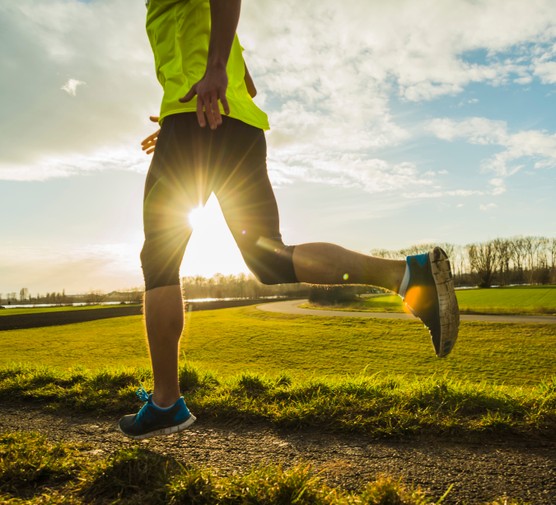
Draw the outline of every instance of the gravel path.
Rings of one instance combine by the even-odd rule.
[[[116,419],[86,417],[81,415],[61,416],[34,407],[0,404],[0,431],[30,430],[42,432],[52,440],[78,441],[92,443],[98,455],[107,455],[118,449],[135,444],[171,456],[180,461],[210,466],[221,476],[249,470],[254,466],[269,464],[282,464],[287,467],[297,463],[310,463],[328,484],[358,491],[364,483],[380,474],[402,477],[407,484],[418,485],[429,490],[437,500],[452,483],[453,488],[444,504],[480,504],[504,495],[524,500],[533,505],[548,505],[556,503],[556,442],[495,441],[477,444],[439,440],[379,441],[359,436],[336,436],[312,431],[286,432],[258,426],[228,427],[199,421],[188,431],[169,437],[152,439],[140,442],[127,441],[116,429]]]

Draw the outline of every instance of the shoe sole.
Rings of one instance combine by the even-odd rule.
[[[445,252],[439,247],[435,247],[429,254],[433,278],[436,286],[438,299],[441,331],[440,336],[439,349],[437,353],[437,357],[445,357],[450,353],[454,346],[457,339],[460,320],[458,303],[456,298],[449,260]]]
[[[124,432],[120,429],[123,434],[128,437],[136,440],[145,439],[157,436],[170,435],[177,433],[186,429],[192,425],[196,420],[195,416],[191,415],[187,420],[182,423],[178,425],[169,427],[139,435],[130,435]]]

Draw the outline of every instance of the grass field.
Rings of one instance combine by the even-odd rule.
[[[340,432],[349,431],[377,437],[442,436],[458,439],[487,440],[506,436],[553,440],[556,429],[556,324],[522,324],[462,323],[456,350],[446,359],[435,358],[428,334],[418,321],[314,317],[263,312],[251,307],[189,313],[182,341],[180,382],[192,411],[206,419],[262,423],[289,429],[309,427]],[[385,476],[356,493],[328,487],[306,468],[296,467],[288,471],[273,467],[255,469],[249,474],[226,479],[209,469],[180,466],[160,455],[137,447],[95,457],[86,446],[52,442],[30,432],[0,435],[0,500],[9,503],[89,503],[93,496],[115,503],[123,497],[131,503],[220,503],[379,504],[434,505],[423,493]],[[33,401],[66,413],[86,411],[116,416],[139,407],[133,391],[141,384],[152,387],[142,317],[133,316],[61,326],[0,332],[0,401]],[[494,297],[499,306],[509,306],[511,297]],[[503,498],[488,505],[507,505],[521,503]]]
[[[513,287],[482,289],[467,289],[457,290],[456,293],[461,312],[471,314],[514,314],[539,315],[556,314],[556,286],[517,286]],[[400,312],[404,311],[402,300],[398,295],[375,295],[365,298],[360,301],[343,303],[334,308],[341,310],[356,310],[376,312]],[[324,305],[319,308],[329,308]],[[311,306],[312,308],[320,306]]]
[[[532,286],[530,287],[518,287],[464,290],[457,290],[458,301],[463,312],[472,313],[497,313],[520,314],[556,314],[556,286]]]
[[[522,324],[466,323],[461,324],[459,340],[450,358],[441,360],[435,357],[428,333],[418,321],[396,320],[370,320],[273,314],[260,311],[254,307],[190,312],[182,341],[183,361],[229,377],[248,371],[274,376],[286,373],[296,378],[357,376],[361,375],[390,374],[427,377],[434,374],[459,380],[517,385],[531,384],[555,374],[556,350],[556,325]],[[108,367],[149,367],[142,316],[131,316],[62,326],[0,332],[0,367],[14,362],[67,368],[83,367],[96,370]]]

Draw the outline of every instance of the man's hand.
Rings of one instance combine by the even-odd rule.
[[[185,96],[178,100],[183,103],[190,101],[197,94],[197,108],[196,113],[200,127],[205,127],[208,119],[209,127],[214,131],[222,122],[222,117],[219,108],[218,102],[221,102],[226,116],[231,112],[226,97],[226,92],[228,81],[225,66],[208,67],[203,78],[194,85]]]
[[[150,135],[144,139],[141,143],[141,147],[145,154],[151,154],[154,152],[158,137],[160,132],[160,127],[156,132]],[[150,120],[154,122],[158,123],[160,117],[156,116],[150,116]]]

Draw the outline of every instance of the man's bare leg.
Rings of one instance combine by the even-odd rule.
[[[294,270],[299,281],[314,284],[364,284],[382,287],[397,293],[404,275],[406,264],[405,260],[392,260],[368,256],[345,249],[339,246],[327,243],[309,243],[295,246],[293,254]]]
[[[167,407],[175,403],[181,395],[178,380],[178,363],[179,341],[184,325],[184,310],[181,289],[179,285],[174,285],[155,288],[146,292],[144,305],[145,315],[145,321],[150,352],[154,381],[153,401],[160,407]]]
[[[141,388],[138,392],[139,398],[145,402],[137,414],[129,414],[122,417],[118,425],[123,434],[134,439],[143,439],[161,435],[168,435],[182,431],[195,422],[196,418],[189,410],[184,400],[180,395],[178,380],[178,346],[183,327],[184,315],[180,285],[154,288],[146,292],[144,304],[146,324],[155,384],[152,396]]]
[[[353,252],[332,244],[322,243],[313,243],[295,246],[293,253],[294,270],[299,281],[316,284],[365,284],[379,286],[400,294],[413,314],[421,319],[430,332],[435,350],[439,357],[447,356],[451,351],[457,338],[459,326],[459,310],[448,257],[441,248],[436,247],[429,253],[411,256],[404,261],[382,259]]]

